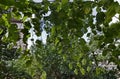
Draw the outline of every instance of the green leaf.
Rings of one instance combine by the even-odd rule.
[[[9,24],[7,17],[6,19],[7,15],[5,13],[4,15],[3,13],[2,18],[4,22],[6,27],[10,27],[10,22]]]
[[[62,7],[62,4],[60,2],[59,5],[58,5],[56,10],[58,13],[61,9]]]
[[[97,67],[96,70],[96,74],[99,75],[101,71],[101,69]]]
[[[92,9],[91,2],[87,1],[89,2],[86,2],[82,5],[84,5],[83,8],[85,14],[89,14],[90,13]]]
[[[90,6],[89,8],[87,8],[89,7],[85,8],[84,12],[85,10],[85,14],[88,14],[91,10]]]
[[[83,59],[82,60],[82,65],[86,65],[86,61],[87,62],[85,58]]]
[[[71,63],[69,63],[69,68],[72,69],[73,67]]]
[[[80,69],[81,68],[81,64],[78,62],[77,61],[77,65]]]
[[[74,72],[77,76],[78,74],[78,69],[75,69]]]
[[[46,75],[47,75],[45,71],[43,71],[41,77],[41,79],[46,79]]]
[[[58,54],[61,54],[63,50],[64,49],[59,49]]]
[[[84,74],[85,76],[85,72],[86,73],[84,68],[80,68],[80,70],[83,76]]]
[[[3,31],[0,27],[0,35]]]
[[[65,55],[63,55],[63,60],[66,61],[67,60],[67,56]]]
[[[91,68],[90,66],[87,66],[87,71],[90,72]]]
[[[68,3],[68,0],[62,0],[62,4],[64,5],[64,4]]]
[[[59,39],[57,37],[55,41],[55,45],[56,47],[59,42]]]
[[[79,55],[80,60],[82,58],[84,54],[80,52]]]
[[[56,34],[56,30],[54,25],[51,29],[51,35],[52,37]]]
[[[106,14],[105,23],[109,23],[112,19],[112,17],[116,14],[115,10],[117,9],[115,9],[118,4],[119,3],[112,3],[111,7],[110,5],[109,8],[107,10]]]

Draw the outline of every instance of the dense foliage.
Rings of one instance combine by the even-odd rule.
[[[0,79],[116,79],[120,77],[120,38],[120,26],[119,17],[114,16],[120,14],[120,7],[119,3],[112,0],[96,0],[92,1],[88,0],[75,0],[71,1],[67,0],[58,0],[52,1],[44,0],[39,3],[37,3],[31,0],[3,0],[5,1],[0,0]],[[39,40],[35,41],[33,36],[31,40],[33,44],[30,49],[25,49],[21,46],[17,46],[17,41],[22,40],[24,44],[28,45],[27,41],[29,37],[33,35],[33,30],[30,34],[29,30],[34,28],[34,33],[38,36],[42,36],[43,31],[47,33],[47,43],[43,42],[46,38],[44,37]],[[117,18],[118,22],[111,23],[113,17]],[[18,24],[23,24],[23,28],[18,30]],[[20,33],[24,33],[23,38],[21,38]]]

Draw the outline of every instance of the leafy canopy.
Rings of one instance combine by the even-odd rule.
[[[92,1],[82,0],[73,0],[75,1],[71,2],[68,0],[64,0],[58,1],[60,0],[50,1],[44,0],[40,3],[36,3],[31,0],[3,0],[5,1],[0,0],[0,37],[1,41],[1,46],[3,42],[8,43],[6,47],[4,47],[0,46],[0,49],[7,48],[5,49],[10,49],[10,45],[11,45],[15,46],[18,40],[22,39],[25,44],[27,44],[27,41],[30,36],[29,30],[34,27],[35,35],[40,36],[43,30],[47,32],[48,33],[47,44],[45,45],[42,44],[41,41],[37,40],[35,45],[32,46],[31,49],[20,50],[19,53],[19,58],[15,59],[16,60],[11,63],[14,63],[13,68],[18,68],[18,70],[22,69],[26,72],[31,75],[32,78],[39,79],[37,78],[46,79],[62,79],[71,78],[80,79],[78,78],[85,79],[97,79],[95,78],[102,79],[106,78],[117,79],[114,77],[117,77],[120,66],[119,58],[120,54],[120,43],[119,45],[120,35],[119,31],[120,29],[120,23],[118,22],[110,24],[114,15],[118,14],[119,16],[120,12],[120,6],[118,2],[114,2],[114,0],[96,0]],[[106,69],[111,62],[112,62],[117,66],[116,69],[109,70]],[[19,30],[17,25],[15,25],[19,23],[22,23],[24,27],[23,29]],[[5,62],[9,61],[13,61],[11,59],[7,60],[1,59],[0,62],[5,61]],[[19,32],[24,34],[23,38],[20,38]],[[105,65],[107,67],[102,67],[104,64],[103,65],[99,64],[104,62],[106,62]],[[94,11],[93,9],[95,9],[97,15],[93,15]],[[39,21],[43,18],[44,22]],[[35,17],[32,17],[34,13]],[[4,51],[0,51],[1,54]],[[2,79],[3,77],[4,76],[0,76]],[[116,18],[119,20],[119,17]],[[82,36],[86,35],[86,37]],[[50,15],[47,14],[50,13]],[[31,40],[34,41],[34,39]]]

